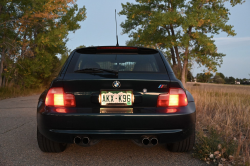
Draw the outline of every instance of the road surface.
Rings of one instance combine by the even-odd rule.
[[[205,163],[199,160],[192,158],[190,153],[172,153],[166,150],[165,145],[160,145],[150,148],[140,147],[136,145],[131,141],[127,140],[103,140],[94,146],[88,147],[81,147],[73,144],[69,145],[65,151],[61,153],[44,153],[39,150],[36,139],[36,107],[39,95],[35,95],[33,96],[23,97],[0,100],[0,166],[11,165],[61,165],[113,165],[172,165],[189,166],[198,165],[206,165]]]

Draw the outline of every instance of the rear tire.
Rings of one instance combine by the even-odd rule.
[[[187,138],[179,142],[171,143],[167,144],[167,147],[169,151],[174,152],[188,152],[192,150],[193,150],[193,148],[195,141],[195,128],[193,128],[191,132],[192,132],[190,136]]]
[[[63,152],[66,148],[67,144],[59,143],[53,141],[48,139],[40,133],[38,129],[37,130],[37,139],[38,145],[41,151],[46,152],[52,152],[56,153]]]

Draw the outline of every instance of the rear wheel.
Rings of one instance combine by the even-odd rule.
[[[184,140],[183,140],[179,142],[171,143],[167,144],[167,147],[169,151],[176,152],[187,152],[192,150],[195,142],[195,128],[193,128],[191,132],[192,132],[190,136]]]
[[[40,133],[38,129],[37,130],[37,140],[40,150],[44,152],[56,152],[54,153],[63,152],[66,148],[67,144],[59,143],[53,141],[48,139]]]

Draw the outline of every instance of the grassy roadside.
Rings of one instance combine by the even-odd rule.
[[[207,84],[198,83],[201,85],[199,86],[195,86],[191,83],[187,83],[187,88],[192,94],[195,100],[197,112],[197,125],[196,123],[197,137],[196,146],[193,155],[209,163],[221,164],[225,165],[229,164],[236,165],[249,165],[250,163],[250,115],[250,86],[227,85]]]
[[[44,87],[36,88],[32,88],[34,89],[30,88],[29,89],[27,88],[23,89],[16,87],[3,87],[5,88],[0,88],[0,100],[2,100],[8,98],[13,98],[17,97],[33,95],[37,94],[41,94],[46,88]]]

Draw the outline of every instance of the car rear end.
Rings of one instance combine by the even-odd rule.
[[[37,112],[38,131],[45,138],[54,142],[61,143],[75,143],[84,146],[92,145],[103,139],[130,139],[140,145],[151,146],[161,143],[167,143],[172,151],[186,151],[191,150],[194,141],[195,111],[195,104],[192,96],[188,91],[184,89],[180,81],[176,79],[172,70],[162,53],[156,50],[152,49],[136,47],[91,47],[74,50],[69,57],[57,78],[51,83],[50,88],[40,95]],[[184,141],[189,146],[182,146]]]

